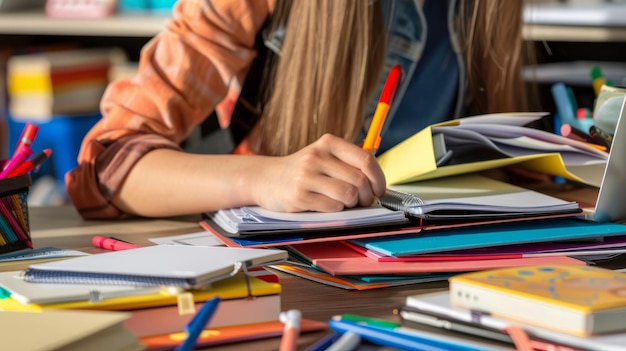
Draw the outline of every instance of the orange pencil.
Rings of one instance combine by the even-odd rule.
[[[377,105],[374,115],[363,144],[363,149],[371,153],[375,153],[380,145],[381,139],[380,134],[386,118],[397,87],[401,77],[401,65],[396,65],[390,70]]]

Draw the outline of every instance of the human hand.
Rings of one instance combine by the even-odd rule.
[[[262,207],[276,211],[293,212],[311,211],[328,212],[340,211],[346,207],[369,206],[374,202],[376,197],[383,195],[386,188],[385,177],[374,156],[348,141],[330,134],[325,134],[313,143],[291,155],[271,159],[259,174],[256,201]]]

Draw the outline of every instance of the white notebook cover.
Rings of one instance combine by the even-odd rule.
[[[170,245],[158,245],[146,247],[106,253],[66,260],[31,265],[24,275],[26,281],[56,283],[95,283],[109,285],[176,285],[188,288],[201,286],[231,276],[246,267],[260,266],[281,262],[287,259],[288,255],[286,251],[281,250],[217,247]],[[160,279],[179,280],[185,280],[190,284],[163,284]],[[55,273],[47,280],[38,278],[40,273]],[[80,279],[85,277],[92,279],[87,281]],[[63,279],[72,276],[69,280]],[[141,283],[136,283],[143,279]]]
[[[26,282],[20,277],[21,271],[0,272],[0,288],[4,289],[11,293],[12,298],[24,304],[46,304],[86,300],[98,300],[106,298],[135,295],[152,293],[160,291],[159,287],[108,286],[104,285],[62,284],[54,284],[32,283]]]

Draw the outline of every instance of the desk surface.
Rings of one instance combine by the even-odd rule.
[[[31,233],[35,247],[53,246],[80,250],[93,253],[104,252],[91,246],[91,237],[97,234],[115,236],[142,245],[150,245],[149,238],[197,232],[202,230],[197,223],[200,218],[192,217],[151,220],[141,219],[106,221],[83,221],[72,207],[30,207]],[[406,296],[410,294],[439,291],[447,288],[447,284],[442,282],[372,290],[368,291],[350,291],[324,285],[279,272],[277,272],[283,289],[281,296],[283,310],[296,308],[301,310],[305,318],[324,321],[337,314],[350,313],[394,319],[393,309],[402,305]],[[278,350],[280,339],[274,338],[252,343],[254,350]],[[304,349],[325,334],[326,332],[303,334],[299,339],[300,348]],[[240,350],[243,344],[236,344],[210,349],[231,350]],[[2,267],[3,270],[24,269],[25,265],[20,266]]]
[[[97,254],[99,249],[92,248],[90,240],[92,236],[97,234],[112,235],[142,245],[150,245],[149,238],[197,232],[203,230],[197,225],[198,217],[186,217],[167,219],[143,219],[104,221],[83,221],[72,207],[30,207],[31,234],[35,247],[53,246],[80,250]],[[352,313],[395,320],[393,310],[402,305],[407,295],[439,291],[447,288],[447,282],[429,283],[364,291],[353,291],[327,286],[283,273],[277,272],[283,289],[281,296],[283,310],[296,308],[301,310],[305,318],[324,321],[337,314]],[[558,194],[569,200],[576,200],[588,204],[596,192],[593,188],[549,189],[543,192]],[[255,350],[277,350],[280,342],[279,337],[251,343],[228,345],[210,350],[240,350],[245,346],[249,346]],[[299,347],[303,350],[327,332],[303,334],[299,340]],[[3,267],[2,270],[23,269]]]

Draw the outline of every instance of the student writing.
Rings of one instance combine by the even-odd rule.
[[[360,147],[389,68],[400,63],[403,75],[383,130],[379,154],[431,123],[472,114],[524,110],[526,101],[522,79],[521,0],[503,2],[494,0],[454,1],[428,0],[318,0],[314,1],[264,0],[179,0],[165,28],[143,48],[136,77],[115,81],[108,88],[102,100],[103,119],[85,136],[78,159],[79,165],[66,176],[67,191],[83,218],[156,217],[204,212],[252,204],[279,211],[337,211],[349,206],[368,205],[385,191],[385,179],[373,156]],[[198,126],[208,123],[231,129],[239,124],[234,117],[242,107],[258,117],[232,152],[195,154],[180,146]],[[243,93],[256,74],[260,83],[244,101]],[[263,47],[270,48],[258,67]]]

